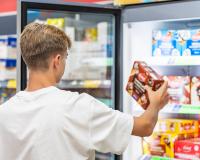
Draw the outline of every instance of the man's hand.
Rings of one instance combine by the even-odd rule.
[[[168,84],[167,82],[164,82],[162,86],[156,91],[152,91],[151,88],[147,87],[146,88],[148,92],[150,103],[150,104],[145,112],[139,117],[134,117],[134,126],[132,131],[132,135],[140,136],[142,137],[151,135],[156,124],[158,119],[158,114],[161,109],[167,104],[169,100],[169,96],[167,92],[167,88]]]
[[[152,89],[151,88],[147,86],[145,87],[147,91],[149,96],[150,104],[148,107],[155,107],[160,110],[161,109],[168,103],[169,99],[169,95],[167,91],[168,87],[168,85],[167,81],[164,81],[163,85],[156,91],[152,91]]]

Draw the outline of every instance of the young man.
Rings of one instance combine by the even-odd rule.
[[[68,55],[67,51],[71,46],[71,42],[64,32],[54,26],[32,23],[26,26],[26,27],[21,35],[20,44],[22,56],[29,70],[29,79],[26,90],[18,93],[0,107],[0,160],[93,160],[95,156],[95,150],[101,152],[111,152],[116,154],[120,154],[124,151],[130,140],[131,135],[142,136],[150,136],[157,121],[159,111],[168,102],[167,85],[166,81],[158,91],[154,92],[147,88],[150,96],[150,105],[146,111],[140,117],[136,117],[111,109],[102,103],[87,94],[80,94],[68,91],[64,91],[54,87],[60,80],[63,74],[65,67],[65,61]]]

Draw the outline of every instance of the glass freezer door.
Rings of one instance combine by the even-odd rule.
[[[114,53],[113,55],[114,47],[114,16],[107,14],[104,15],[92,13],[85,13],[71,12],[55,11],[47,10],[29,9],[27,15],[27,23],[36,22],[48,24],[53,25],[65,31],[72,41],[72,47],[69,51],[69,54],[66,60],[66,69],[61,81],[58,85],[59,88],[67,90],[82,92],[86,92],[92,95],[97,98],[111,107],[113,106],[114,91],[112,86],[114,82]]]
[[[116,79],[118,73],[114,72],[118,69],[116,64],[119,64],[117,55],[116,36],[118,20],[115,18],[119,10],[113,11],[116,9],[106,9],[91,7],[60,5],[24,2],[22,2],[22,18],[21,16],[22,24],[21,29],[23,29],[27,23],[35,22],[53,25],[63,30],[70,38],[72,42],[72,47],[69,51],[69,54],[66,60],[66,69],[61,81],[57,86],[61,89],[73,91],[81,93],[85,92],[93,96],[110,107],[115,109],[119,109],[118,104],[119,99],[116,90],[118,79]],[[115,156],[111,154],[106,154],[96,153],[96,160],[114,160]],[[25,74],[23,74],[26,67],[22,62],[22,71],[21,73],[22,83],[24,78],[26,78],[20,89],[25,89],[27,78]]]

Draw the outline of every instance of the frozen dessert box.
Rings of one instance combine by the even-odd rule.
[[[168,92],[170,97],[169,102],[171,104],[190,104],[191,101],[190,96],[191,92],[190,88],[191,78],[188,76],[165,76],[164,79],[168,81]]]
[[[146,85],[152,88],[153,91],[155,91],[160,88],[164,81],[162,77],[159,75],[150,67],[144,62],[140,61],[135,61],[129,78],[128,81],[126,88],[127,92],[141,105],[143,109],[147,109],[150,103],[149,96],[146,89],[145,88]]]

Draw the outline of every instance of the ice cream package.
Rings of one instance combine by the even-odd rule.
[[[168,92],[170,97],[169,102],[171,104],[190,104],[191,101],[190,96],[190,84],[191,80],[189,76],[165,76],[164,79],[168,81]]]
[[[184,44],[182,47],[182,55],[185,56],[199,56],[200,54],[200,29],[196,29],[192,30],[180,30],[179,33],[180,36],[178,37],[181,37],[185,43]]]
[[[175,30],[154,30],[152,34],[152,56],[181,56],[182,48],[182,47],[181,43],[179,43],[177,31]]]
[[[147,85],[152,88],[153,91],[155,91],[159,89],[163,83],[164,81],[162,77],[157,73],[149,66],[144,62],[140,61],[135,61],[133,65],[133,67],[130,74],[126,88],[127,92],[134,98],[143,109],[147,109],[151,102],[150,102],[148,93],[145,87]]]

